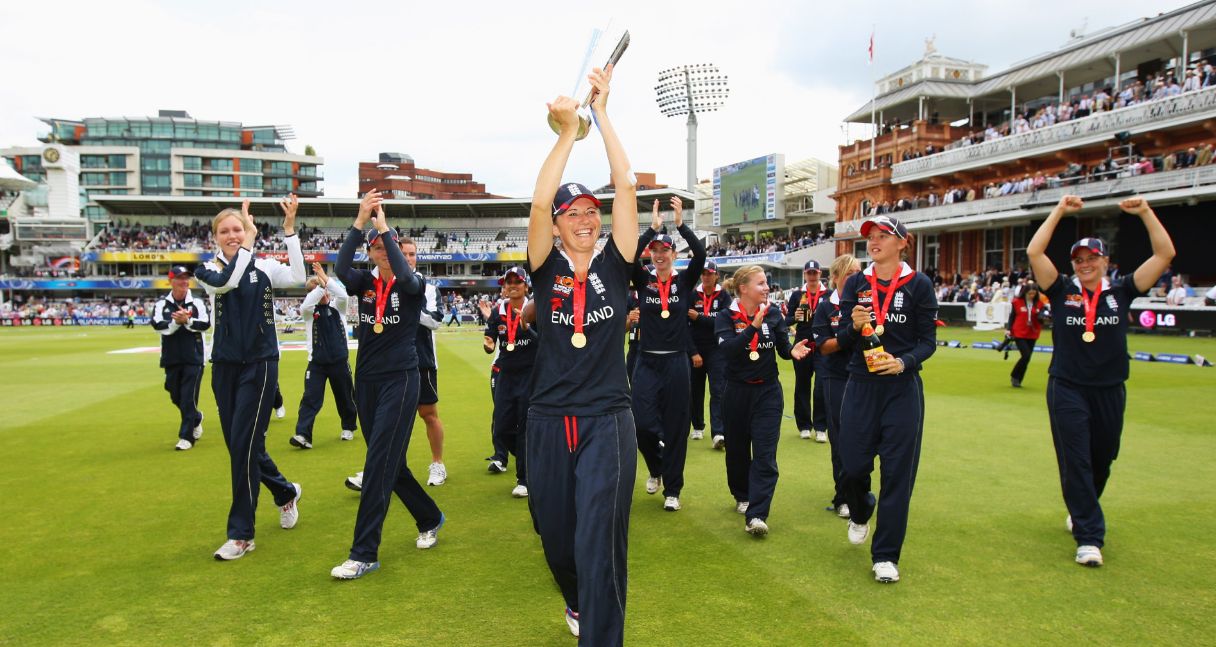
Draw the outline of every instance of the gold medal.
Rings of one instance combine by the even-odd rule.
[[[669,318],[670,314],[670,312],[666,310],[662,310],[660,314],[661,318],[665,319]]]
[[[587,342],[586,336],[580,332],[575,332],[571,337],[571,344],[576,348],[584,348]]]
[[[508,343],[506,346],[506,350],[510,352],[514,350],[515,348],[515,344],[513,343]]]
[[[885,332],[885,328],[882,324],[878,324],[874,329],[875,334],[880,336]]]
[[[383,323],[377,322],[373,327],[373,333],[379,334],[384,331],[384,327]]]
[[[1096,337],[1095,333],[1091,331],[1087,331],[1082,334],[1082,341],[1089,343],[1095,341]]]
[[[754,350],[750,352],[748,356],[751,361],[756,361],[759,359],[760,355],[758,351]]]

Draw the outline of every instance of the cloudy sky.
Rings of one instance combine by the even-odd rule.
[[[276,3],[61,0],[55,3],[3,2],[0,11],[0,145],[31,145],[44,127],[35,117],[145,116],[162,109],[185,109],[195,118],[292,125],[299,138],[287,144],[296,153],[309,143],[325,158],[326,196],[354,197],[358,162],[374,160],[381,150],[409,153],[421,167],[471,173],[494,193],[527,197],[553,138],[545,123],[545,102],[572,89],[592,28],[609,22],[629,28],[633,41],[618,69],[609,108],[636,171],[656,172],[661,183],[685,185],[685,130],[682,118],[662,117],[654,101],[657,72],[686,63],[713,62],[729,77],[731,95],[724,110],[701,118],[697,176],[707,178],[715,166],[779,151],[791,161],[811,156],[834,162],[845,135],[840,119],[869,100],[874,76],[889,73],[921,57],[926,38],[934,35],[941,54],[986,63],[991,73],[1064,44],[1071,29],[1096,30],[1126,22],[1187,4],[1176,0],[1155,3],[1127,0],[1068,2],[1028,0],[1016,3],[904,2],[617,2],[337,2],[306,0]],[[597,187],[608,179],[601,143],[594,135],[576,146],[566,177]],[[866,49],[872,28],[876,33],[876,63],[868,67]]]

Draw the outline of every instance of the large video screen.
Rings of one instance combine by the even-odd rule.
[[[714,203],[713,208],[713,226],[729,226],[743,223],[777,219],[784,217],[782,197],[783,183],[779,181],[784,175],[783,155],[773,154],[714,169],[713,184]]]

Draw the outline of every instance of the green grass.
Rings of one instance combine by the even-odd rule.
[[[0,461],[0,558],[0,644],[232,644],[573,645],[560,616],[562,604],[529,523],[525,502],[510,498],[511,477],[487,475],[483,457],[489,454],[488,361],[474,330],[440,331],[441,413],[447,427],[448,485],[429,489],[449,518],[435,550],[415,550],[413,520],[395,503],[385,527],[381,570],[357,582],[334,582],[327,571],[347,556],[357,499],[341,482],[362,464],[362,442],[339,443],[337,414],[328,402],[318,422],[315,449],[306,453],[288,447],[306,354],[284,353],[281,383],[291,414],[272,423],[267,445],[285,474],[305,486],[299,527],[281,531],[270,496],[263,492],[256,552],[234,563],[216,563],[210,553],[222,542],[229,497],[228,464],[208,383],[203,390],[206,434],[192,452],[174,453],[176,422],[154,354],[112,355],[105,351],[158,343],[149,329],[9,329],[0,334]],[[828,448],[799,438],[788,418],[778,455],[781,473],[766,540],[746,536],[725,485],[723,455],[691,441],[682,511],[672,515],[637,484],[632,517],[627,641],[632,644],[684,645],[782,644],[1211,643],[1210,620],[1216,601],[1211,582],[1216,438],[1211,418],[1216,369],[1133,362],[1122,452],[1103,502],[1109,525],[1104,569],[1083,569],[1072,562],[1042,393],[1049,355],[1036,354],[1023,390],[1008,387],[1009,363],[991,351],[943,349],[926,366],[927,418],[921,463],[898,585],[880,586],[870,577],[868,548],[848,544],[843,522],[822,510],[830,493]],[[1216,340],[1133,336],[1131,349],[1216,354]],[[408,461],[419,472],[430,458],[419,424]],[[946,328],[942,339],[991,340],[991,334]]]

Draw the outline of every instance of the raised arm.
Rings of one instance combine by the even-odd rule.
[[[682,217],[683,207],[682,199],[674,195],[671,199],[672,208],[675,212],[675,224],[679,233],[688,244],[692,257],[685,271],[692,281],[690,288],[695,287],[695,283],[700,280],[700,274],[704,268],[707,255],[705,246],[690,227],[685,224]]]
[[[1053,285],[1060,274],[1046,254],[1047,247],[1061,218],[1065,215],[1077,212],[1084,206],[1081,198],[1065,194],[1038,229],[1027,246],[1027,253],[1037,284],[1045,287]]]
[[[289,261],[288,267],[280,271],[278,276],[271,275],[272,283],[277,287],[285,287],[303,284],[306,279],[306,268],[301,248],[300,240],[295,231],[295,222],[298,209],[298,198],[293,194],[289,194],[281,201],[280,205],[284,211],[284,217],[283,226]]]
[[[608,116],[607,103],[614,66],[609,64],[606,69],[595,68],[589,76],[595,95],[591,104],[593,115],[604,143],[615,191],[612,213],[612,241],[626,262],[635,261],[632,246],[638,227],[638,221],[636,180],[623,147]]]
[[[578,102],[568,97],[560,96],[547,106],[550,113],[560,126],[559,137],[542,165],[536,183],[529,217],[527,253],[530,273],[536,271],[547,259],[553,247],[553,236],[552,205],[579,128],[579,122],[577,114]]]
[[[1153,255],[1142,263],[1134,272],[1133,281],[1138,292],[1145,293],[1153,286],[1169,266],[1175,255],[1175,248],[1167,232],[1149,205],[1147,201],[1141,198],[1130,198],[1121,202],[1119,206],[1123,211],[1140,217],[1146,228],[1151,244]]]
[[[322,297],[326,294],[327,289],[318,283],[305,297],[300,307],[301,316],[306,319],[313,314]]]

